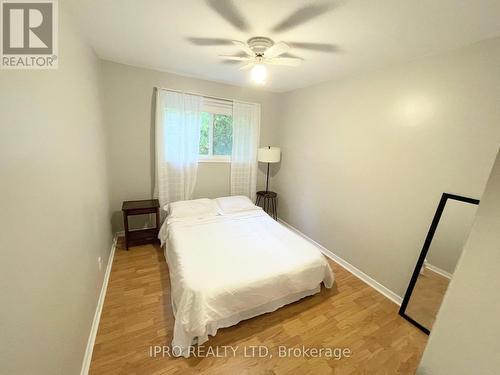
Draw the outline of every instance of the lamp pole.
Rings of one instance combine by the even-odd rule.
[[[266,194],[268,191],[269,175],[269,168],[270,164],[268,161],[267,165],[268,163],[267,167],[267,171],[266,186]]]

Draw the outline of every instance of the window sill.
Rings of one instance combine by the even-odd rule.
[[[230,164],[231,163],[231,159],[229,158],[199,158],[198,161],[198,163],[226,163]]]

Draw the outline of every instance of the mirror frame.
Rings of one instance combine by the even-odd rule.
[[[420,271],[423,266],[432,241],[448,199],[455,200],[476,205],[478,205],[480,201],[476,199],[466,197],[447,193],[443,193],[440,200],[430,227],[428,232],[422,249],[414,270],[399,311],[399,315],[414,325],[429,336],[430,330],[419,323],[407,315],[405,312],[419,275]]]

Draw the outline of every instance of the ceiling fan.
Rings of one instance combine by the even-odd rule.
[[[232,43],[239,48],[246,54],[245,56],[219,55],[223,59],[231,61],[240,61],[246,63],[238,69],[243,70],[252,69],[252,79],[257,83],[264,83],[267,73],[264,64],[273,65],[292,66],[293,67],[300,65],[302,59],[298,57],[285,57],[281,56],[289,51],[291,47],[284,42],[275,43],[270,38],[264,37],[252,37],[246,42],[233,40]]]
[[[236,40],[216,38],[187,38],[191,43],[202,46],[235,45],[244,53],[237,55],[218,55],[228,62],[238,62],[245,63],[238,69],[243,70],[251,69],[251,76],[253,81],[262,85],[266,80],[267,72],[266,65],[275,65],[296,67],[302,63],[302,58],[288,54],[291,48],[306,49],[321,52],[337,52],[337,47],[331,44],[321,43],[293,42],[275,42],[267,37],[257,36],[249,39],[245,42]],[[289,30],[323,14],[331,10],[337,1],[329,0],[309,3],[293,12],[271,29],[274,34]],[[248,32],[250,28],[248,23],[235,6],[232,0],[205,0],[209,7],[237,29],[244,32]]]

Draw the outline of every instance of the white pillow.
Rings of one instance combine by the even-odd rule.
[[[218,215],[217,207],[213,200],[206,198],[201,199],[189,200],[173,202],[166,205],[164,208],[168,213],[169,217],[174,218],[199,217],[207,217],[214,216]]]
[[[253,202],[249,198],[245,196],[230,196],[217,198],[215,200],[220,209],[221,214],[225,214],[237,212],[249,210],[259,209],[259,207],[255,206]]]

